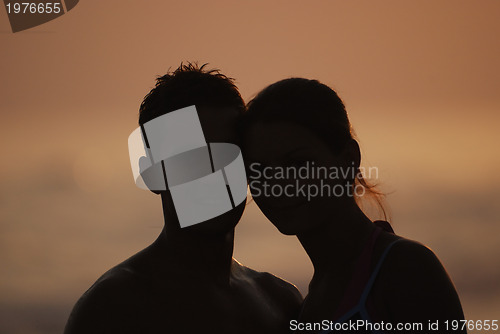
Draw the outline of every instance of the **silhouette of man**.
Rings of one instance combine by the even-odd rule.
[[[288,333],[289,321],[297,315],[302,297],[294,286],[268,273],[258,272],[242,265],[232,258],[234,237],[234,229],[244,210],[245,201],[231,210],[217,217],[193,226],[180,228],[172,198],[168,191],[154,191],[161,195],[165,224],[157,239],[148,247],[106,272],[87,290],[75,305],[65,329],[65,334],[185,333],[229,333],[233,334]],[[140,107],[139,124],[143,124],[159,116],[184,107],[195,105],[207,142],[218,142],[239,144],[236,122],[246,107],[233,81],[216,70],[206,70],[204,66],[188,63],[157,79],[156,85],[144,99]]]

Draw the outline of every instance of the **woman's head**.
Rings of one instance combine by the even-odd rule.
[[[242,120],[242,127],[244,135],[243,150],[247,167],[249,182],[253,197],[263,212],[283,234],[298,234],[330,219],[350,205],[355,205],[356,194],[361,195],[360,191],[372,190],[358,174],[360,159],[359,147],[354,137],[344,104],[335,91],[318,81],[299,78],[291,78],[274,83],[263,90],[248,104],[246,112]]]
[[[248,104],[244,122],[289,122],[299,124],[309,129],[327,144],[333,152],[337,152],[352,138],[350,125],[345,107],[342,101],[332,89],[316,80],[312,80],[301,78],[291,78],[276,82],[263,90]]]

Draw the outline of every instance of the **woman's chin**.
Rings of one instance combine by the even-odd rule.
[[[328,216],[328,205],[320,201],[313,201],[291,206],[284,208],[278,208],[261,205],[260,207],[262,212],[281,233],[285,235],[297,235],[308,232],[313,229]]]
[[[282,223],[284,224],[274,224],[273,222],[273,224],[279,231],[279,232],[283,234],[283,235],[292,236],[297,235],[302,233],[303,228],[301,229],[300,227],[298,228],[292,224]]]
[[[270,221],[282,234],[287,235],[296,235],[302,233],[306,231],[310,228],[309,219],[301,214],[295,210],[283,211],[277,212],[273,210],[267,210],[264,213]]]

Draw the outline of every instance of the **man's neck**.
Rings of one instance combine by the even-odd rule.
[[[234,242],[234,228],[224,233],[208,232],[199,232],[186,229],[180,228],[175,212],[173,212],[164,207],[164,212],[165,226],[154,244],[160,255],[172,270],[174,274],[175,278],[192,280],[198,278],[204,283],[218,285],[222,287],[228,287],[230,280]]]

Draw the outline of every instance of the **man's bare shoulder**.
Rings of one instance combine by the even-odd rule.
[[[268,272],[260,272],[245,266],[234,260],[233,266],[236,266],[240,276],[256,284],[259,289],[267,294],[271,301],[286,312],[290,319],[296,317],[300,308],[303,298],[296,286],[289,282]]]
[[[81,299],[105,299],[110,301],[117,301],[112,297],[122,296],[125,291],[129,293],[136,292],[143,286],[144,277],[132,267],[128,266],[126,262],[124,262],[112,268],[105,273],[82,295]]]
[[[102,275],[80,298],[75,305],[70,316],[64,334],[87,333],[112,333],[117,332],[126,333],[130,332],[131,321],[138,318],[140,309],[137,307],[148,294],[146,290],[148,285],[144,283],[144,278],[132,265],[129,259],[112,268]]]

